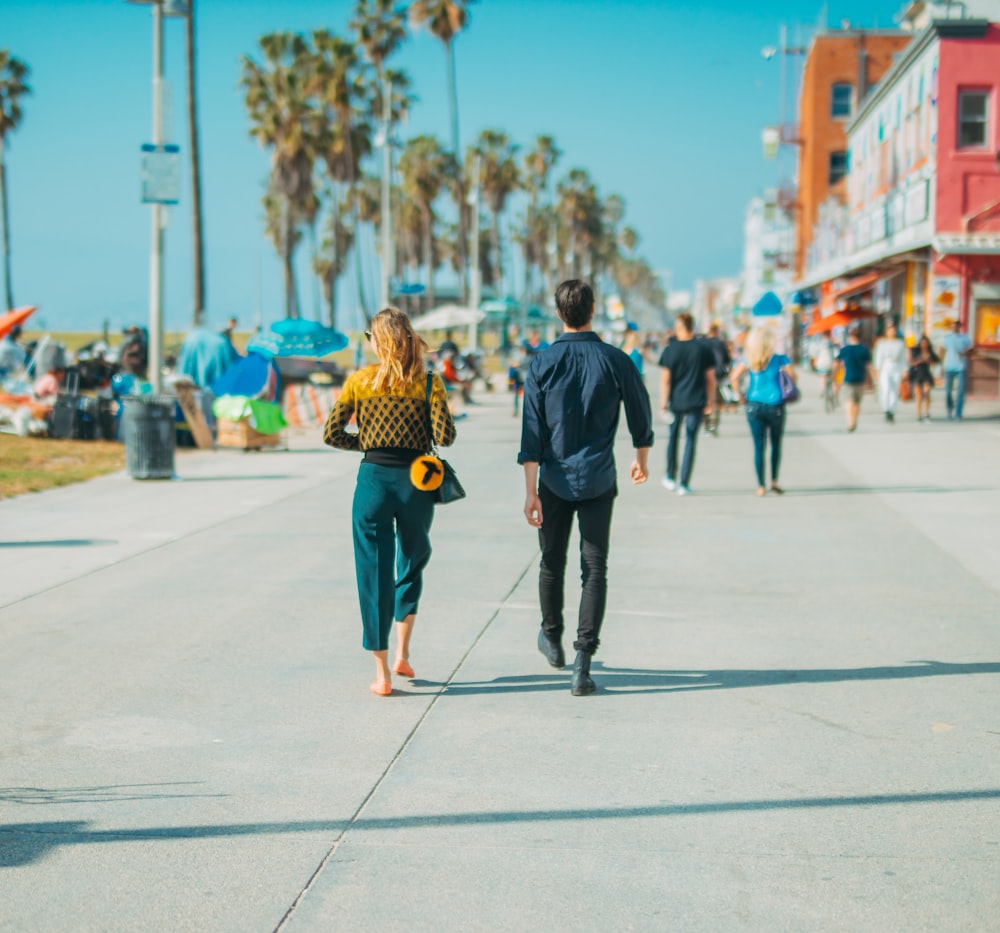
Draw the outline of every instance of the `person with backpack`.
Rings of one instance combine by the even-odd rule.
[[[795,375],[787,355],[775,352],[773,332],[767,327],[756,327],[748,336],[745,349],[745,362],[741,362],[731,373],[730,378],[733,386],[739,386],[744,374],[749,372],[749,386],[746,398],[746,413],[754,444],[754,460],[758,486],[755,494],[760,498],[768,492],[765,483],[765,454],[769,434],[771,450],[771,491],[780,496],[783,492],[779,479],[786,412],[781,386],[781,374],[785,373],[794,383]]]

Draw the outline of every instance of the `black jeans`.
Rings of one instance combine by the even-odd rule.
[[[681,465],[680,484],[688,487],[694,464],[698,432],[704,416],[703,410],[683,412],[674,412],[669,428],[669,435],[666,459],[666,477],[671,480],[677,480],[677,464],[680,429],[683,423],[685,431],[685,439],[683,460]]]
[[[759,487],[765,486],[765,451],[768,433],[770,434],[771,452],[771,481],[777,483],[780,467],[783,435],[785,423],[785,405],[771,405],[748,401],[746,408],[747,418],[754,442],[755,466]]]
[[[564,630],[564,584],[568,545],[575,513],[580,533],[582,594],[579,608],[577,637],[573,646],[576,651],[596,652],[606,605],[608,556],[611,520],[616,489],[594,499],[575,501],[563,500],[541,483],[538,490],[542,508],[543,525],[539,531],[539,541],[542,555],[539,576],[539,591],[543,631],[552,642],[560,641]]]

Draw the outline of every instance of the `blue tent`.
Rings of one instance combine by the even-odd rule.
[[[273,360],[255,352],[250,352],[227,370],[222,376],[214,381],[210,387],[215,396],[240,396],[274,402],[278,397],[280,374]]]

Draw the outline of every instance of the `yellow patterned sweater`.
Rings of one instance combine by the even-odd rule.
[[[370,385],[377,369],[374,365],[359,370],[348,377],[325,425],[323,439],[326,444],[340,449],[365,451],[389,448],[425,453],[431,446],[427,430],[426,374],[409,383],[395,395],[377,394]],[[435,443],[440,446],[450,446],[456,438],[455,425],[448,407],[446,390],[440,377],[433,375],[430,408]],[[346,428],[352,417],[356,416],[358,432],[348,432]]]

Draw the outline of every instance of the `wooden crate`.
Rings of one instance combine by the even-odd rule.
[[[247,419],[234,422],[219,418],[217,425],[217,435],[216,442],[218,447],[235,448],[247,450],[253,449],[274,448],[281,445],[281,434],[264,434],[260,433],[250,426]]]

